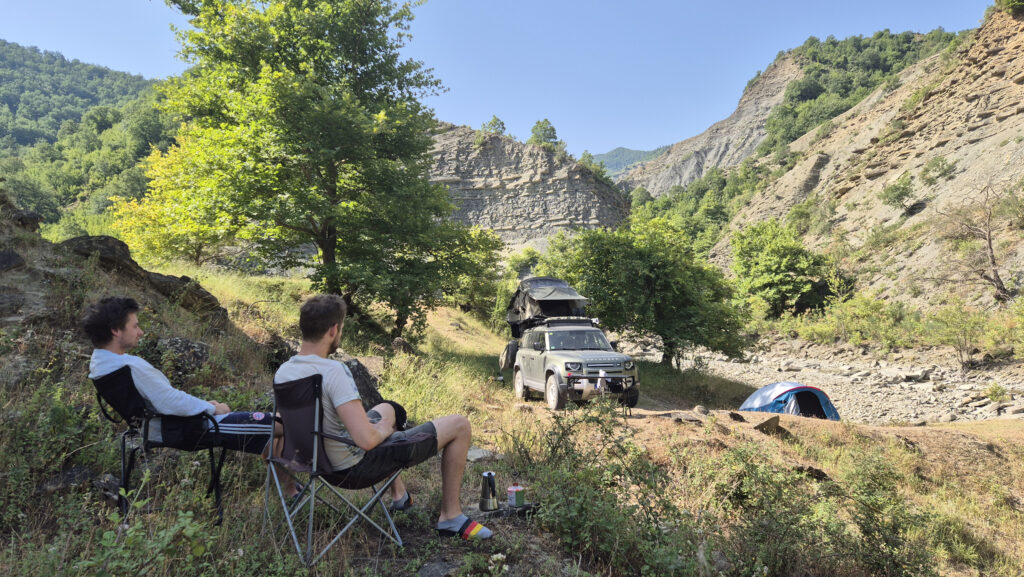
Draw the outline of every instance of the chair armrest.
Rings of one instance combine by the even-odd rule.
[[[341,436],[323,432],[317,433],[312,431],[311,434],[319,434],[320,437],[324,439],[328,439],[343,443],[352,446],[358,446],[354,440],[348,437]]]

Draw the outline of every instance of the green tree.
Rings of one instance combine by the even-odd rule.
[[[476,131],[474,139],[474,145],[478,148],[482,147],[492,136],[501,136],[505,134],[506,130],[505,123],[493,114],[492,119],[482,125],[480,129]]]
[[[489,134],[502,135],[506,135],[506,127],[503,121],[494,114],[489,121],[484,123],[481,127],[481,131]]]
[[[689,347],[702,346],[734,356],[741,355],[744,344],[740,331],[742,325],[738,311],[730,304],[731,290],[719,270],[695,258],[683,234],[663,220],[656,219],[616,231],[592,230],[582,231],[572,238],[559,236],[554,239],[538,265],[538,273],[562,277],[590,299],[589,311],[608,329],[629,334],[631,338],[660,343],[664,363],[670,363]]]
[[[114,227],[136,256],[145,261],[162,262],[180,258],[199,265],[228,254],[236,244],[237,235],[242,228],[243,220],[228,212],[217,196],[223,185],[217,180],[221,173],[206,164],[218,162],[214,150],[206,150],[192,145],[187,134],[181,143],[165,154],[155,151],[148,162],[148,174],[153,179],[149,194],[142,199],[113,196],[111,211],[114,217]],[[177,170],[183,161],[177,157],[189,150],[193,156],[186,162],[199,170],[187,171]]]
[[[217,195],[228,212],[251,223],[252,240],[267,261],[284,266],[307,265],[318,288],[353,301],[356,293],[393,306],[398,333],[419,308],[433,303],[436,284],[422,282],[429,274],[449,275],[470,239],[468,229],[445,222],[452,209],[446,189],[427,180],[433,116],[418,100],[441,87],[420,62],[401,59],[400,51],[412,17],[410,5],[381,0],[275,0],[257,3],[244,0],[203,0],[174,3],[192,15],[192,29],[180,32],[184,56],[193,68],[162,86],[168,108],[186,121],[182,126],[180,149],[168,154],[176,160],[168,172],[212,171]],[[316,246],[315,257],[297,248],[305,245]],[[192,159],[211,154],[215,161],[199,163]]]
[[[802,297],[809,294],[815,286],[822,283],[826,267],[823,257],[815,254],[805,248],[796,233],[791,228],[783,226],[774,218],[750,226],[734,234],[731,240],[733,255],[732,268],[737,277],[737,285],[754,305],[760,304],[770,316],[777,317],[787,310],[794,308]]]
[[[527,143],[539,146],[555,153],[560,157],[567,157],[566,146],[564,141],[559,140],[555,128],[548,119],[543,119],[535,123],[531,130],[531,135]]]
[[[553,146],[557,145],[558,141],[557,133],[555,128],[547,118],[537,121],[531,130],[531,135],[526,143],[542,146]]]
[[[581,165],[591,172],[597,180],[611,187],[615,187],[615,183],[608,175],[607,170],[603,162],[596,161],[594,157],[590,152],[585,150],[582,154],[578,162]]]
[[[912,180],[913,176],[908,173],[904,173],[895,182],[884,187],[878,194],[879,199],[886,205],[896,209],[900,209],[906,211],[908,207],[908,201],[912,198],[914,190]]]
[[[642,186],[637,186],[630,194],[630,200],[632,209],[634,210],[651,202],[655,199],[648,190]]]

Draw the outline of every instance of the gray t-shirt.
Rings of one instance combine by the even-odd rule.
[[[317,355],[296,355],[280,367],[275,375],[274,382],[281,383],[301,379],[317,374],[322,375],[323,391],[322,400],[324,416],[321,430],[326,433],[351,438],[338,416],[336,407],[351,401],[360,399],[356,385],[348,367],[339,361],[324,358]],[[334,470],[342,470],[350,468],[362,460],[365,451],[357,447],[325,438],[325,451]]]

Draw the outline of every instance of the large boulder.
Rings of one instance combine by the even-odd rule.
[[[208,322],[211,327],[218,330],[226,328],[229,322],[227,310],[221,306],[217,298],[207,291],[196,281],[186,276],[177,277],[158,273],[148,272],[147,277],[150,285],[159,292],[186,309]]]
[[[377,377],[371,373],[359,360],[343,353],[338,353],[334,357],[345,364],[350,370],[355,381],[363,406],[367,410],[384,401],[377,388],[378,382]]]
[[[26,264],[24,259],[16,252],[13,250],[8,249],[4,250],[0,250],[0,272],[5,272],[14,270],[24,268]]]
[[[59,249],[66,249],[83,256],[89,257],[94,254],[98,255],[100,265],[109,270],[118,271],[140,280],[146,280],[148,273],[137,262],[132,259],[128,246],[123,242],[115,238],[107,236],[83,236],[67,240],[57,245]]]

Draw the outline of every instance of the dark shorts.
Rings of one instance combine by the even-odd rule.
[[[213,446],[220,446],[232,450],[257,454],[261,454],[270,440],[274,424],[273,412],[230,412],[219,421],[220,434]]]
[[[396,471],[422,463],[438,453],[437,432],[431,421],[410,429],[395,432],[384,442],[364,454],[363,458],[355,466],[334,473],[333,477],[344,480],[344,484],[367,486],[383,480]],[[380,418],[376,412],[371,410],[367,414],[373,423]]]

